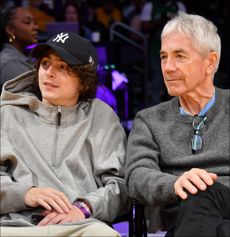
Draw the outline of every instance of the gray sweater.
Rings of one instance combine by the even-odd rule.
[[[215,172],[218,176],[218,181],[229,187],[230,185],[230,165],[229,116],[229,90],[223,90],[216,88],[216,102],[206,114],[208,119],[202,131],[203,143],[203,147],[201,151],[193,155],[191,148],[191,139],[193,132],[193,127],[192,125],[193,117],[189,115],[181,115],[179,112],[179,102],[177,97],[173,98],[172,100],[139,112],[136,116],[128,141],[126,169],[126,178],[129,194],[143,203],[148,206],[159,206],[163,208],[170,206],[177,200],[177,196],[175,195],[173,185],[175,181],[182,173],[195,167],[204,169],[210,172]]]
[[[124,179],[124,164],[125,158],[126,136],[117,116],[109,106],[98,99],[94,99],[87,102],[79,102],[76,106],[68,107],[47,106],[39,100],[33,90],[34,74],[30,72],[4,84],[1,100],[1,175],[0,183],[1,209],[1,225],[8,225],[27,226],[31,225],[31,215],[41,213],[41,208],[27,208],[24,203],[24,197],[27,190],[33,186],[42,187],[51,187],[63,192],[72,202],[78,198],[84,198],[91,204],[93,211],[93,217],[100,220],[110,222],[124,211],[127,206],[127,196]]]

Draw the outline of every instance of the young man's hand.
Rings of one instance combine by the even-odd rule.
[[[51,211],[47,210],[41,213],[45,216],[44,217],[38,224],[38,226],[42,226],[54,224],[60,224],[74,222],[79,221],[85,219],[85,216],[81,210],[77,207],[73,205],[69,212],[70,213],[59,213],[56,211],[55,210]]]
[[[33,188],[29,189],[25,196],[25,204],[30,207],[36,207],[40,206],[45,208],[47,210],[51,210],[53,209],[59,213],[68,213],[72,207],[71,203],[68,199],[65,194],[52,188],[45,188],[31,187]]]
[[[213,173],[210,173],[203,169],[196,168],[192,168],[192,169],[188,171],[183,173],[176,181],[174,184],[174,188],[175,192],[180,198],[185,199],[189,196],[186,192],[186,191],[192,194],[196,194],[199,190],[203,191],[206,190],[207,186],[209,186],[213,185],[217,178],[217,175]]]

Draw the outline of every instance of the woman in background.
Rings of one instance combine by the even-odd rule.
[[[26,47],[38,42],[37,36],[38,32],[38,28],[34,21],[32,14],[25,8],[12,6],[14,7],[10,7],[2,8],[0,12],[0,62],[1,78],[0,87],[2,87],[3,83],[29,70],[33,69],[33,65],[27,55],[26,51]]]

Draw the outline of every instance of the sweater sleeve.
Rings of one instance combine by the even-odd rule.
[[[89,193],[84,197],[80,197],[87,201],[91,205],[93,212],[93,217],[110,223],[117,217],[127,212],[128,208],[128,195],[126,189],[124,178],[125,153],[126,143],[126,135],[118,119],[113,120],[109,127],[105,132],[103,140],[97,157],[95,157],[94,164],[94,171],[95,179],[98,185],[98,189],[94,192]]]
[[[128,191],[130,196],[138,200],[143,204],[152,206],[159,205],[166,205],[174,202],[178,198],[174,192],[173,184],[177,178],[177,176],[162,172],[159,165],[160,161],[159,159],[161,155],[161,150],[157,143],[155,142],[154,137],[154,129],[151,129],[146,121],[145,117],[142,113],[138,113],[134,121],[133,127],[129,137],[127,149],[126,168],[126,180]]]

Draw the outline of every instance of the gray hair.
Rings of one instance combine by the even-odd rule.
[[[207,55],[210,52],[216,52],[218,57],[216,66],[215,71],[217,71],[220,59],[221,49],[221,43],[220,38],[217,32],[217,28],[212,22],[201,16],[197,15],[189,14],[182,12],[178,12],[177,16],[170,20],[164,27],[161,35],[161,39],[167,34],[172,33],[176,33],[178,32],[183,34],[189,37],[193,40],[194,44],[194,45],[200,52],[203,56]]]

